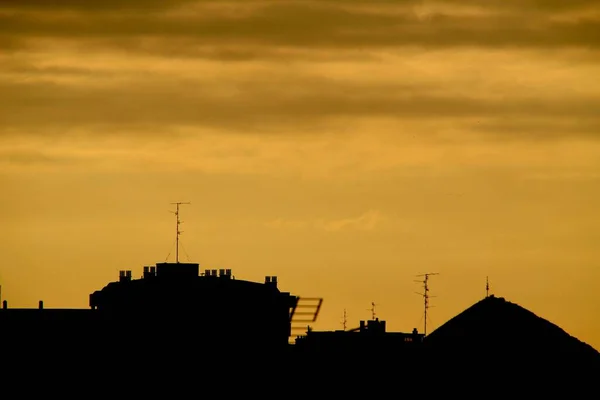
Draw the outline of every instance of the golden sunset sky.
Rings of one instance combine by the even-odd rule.
[[[580,339],[600,349],[600,6],[597,0],[458,0],[420,1],[398,0],[201,1],[169,0],[0,0],[0,285],[10,307],[36,307],[39,299],[48,307],[87,307],[89,293],[118,278],[118,270],[129,269],[138,277],[143,266],[174,259],[174,221],[172,201],[191,201],[182,208],[182,261],[193,261],[205,268],[231,268],[237,279],[263,280],[265,275],[278,275],[280,288],[300,296],[324,296],[324,308],[315,329],[341,329],[343,310],[347,310],[349,327],[368,317],[371,301],[391,330],[422,330],[422,303],[415,274],[439,272],[431,281],[430,331],[485,296],[485,279],[489,276],[493,293],[519,304],[558,325]]]

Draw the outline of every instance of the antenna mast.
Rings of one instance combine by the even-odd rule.
[[[423,297],[424,301],[424,336],[428,335],[427,334],[427,319],[428,309],[430,308],[429,301],[430,298],[429,293],[429,287],[428,285],[429,277],[435,275],[439,275],[439,273],[424,273],[426,274],[417,275],[417,277],[423,277],[423,281],[415,281],[423,284],[423,293],[416,293]]]
[[[174,203],[170,203],[176,205],[176,210],[177,211],[173,212],[176,216],[176,263],[179,263],[179,237],[182,232],[179,229],[181,222],[179,218],[179,209],[180,205],[187,204],[192,204],[189,202],[176,202]]]
[[[486,277],[486,298],[490,297],[489,296],[489,288],[490,290],[489,284],[489,280],[487,276]]]
[[[376,318],[375,308],[376,304],[373,302],[372,301],[371,306],[372,306],[370,310],[372,315],[372,320],[375,320]]]
[[[343,316],[343,323],[342,321],[343,326],[343,330],[346,331],[347,327],[347,318],[346,309],[344,309]]]

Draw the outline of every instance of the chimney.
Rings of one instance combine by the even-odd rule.
[[[231,279],[231,269],[221,269],[220,272],[220,277],[224,279]]]
[[[120,282],[131,281],[131,271],[129,270],[126,271],[124,270],[120,271],[119,272],[119,280]]]
[[[277,276],[265,276],[265,284],[271,285],[272,286],[277,287]]]
[[[39,309],[43,309],[43,302],[41,299],[39,302]]]
[[[145,278],[149,278],[155,276],[155,267],[145,266],[144,265],[144,269],[143,276]],[[154,271],[153,269],[154,267]]]

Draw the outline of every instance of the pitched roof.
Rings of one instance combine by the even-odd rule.
[[[589,345],[572,336],[556,325],[536,315],[532,312],[514,303],[492,296],[480,301],[448,321],[433,332],[425,340],[427,347],[441,353],[452,352],[461,352],[462,357],[484,362],[486,357],[493,357],[498,360],[504,359],[531,361],[537,360],[545,362],[549,360],[559,363],[584,362],[592,362],[600,364],[600,353]]]

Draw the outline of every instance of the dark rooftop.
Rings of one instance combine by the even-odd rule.
[[[545,367],[566,367],[574,363],[600,366],[600,353],[592,347],[572,336],[556,325],[536,315],[532,312],[516,304],[493,296],[480,301],[448,321],[424,339],[428,349],[433,349],[441,355],[450,353],[455,354],[460,353],[461,359],[485,364],[496,361],[517,360],[527,363],[544,363]]]

